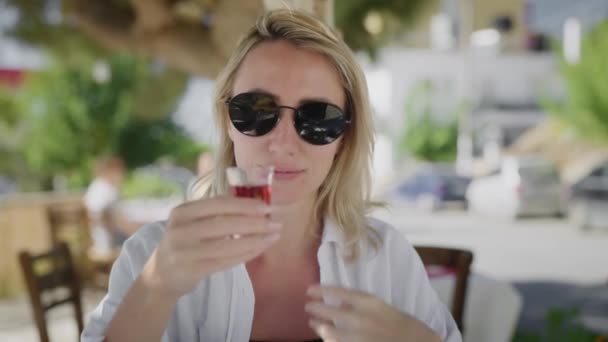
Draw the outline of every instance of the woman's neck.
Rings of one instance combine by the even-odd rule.
[[[283,205],[275,206],[272,215],[272,220],[283,223],[283,227],[280,240],[258,258],[260,263],[267,263],[271,265],[276,262],[282,263],[301,260],[314,254],[316,256],[322,230],[323,218],[314,216],[314,199],[311,199],[288,205]]]

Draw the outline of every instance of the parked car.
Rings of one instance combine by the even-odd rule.
[[[454,202],[466,206],[465,193],[470,181],[470,178],[459,175],[451,165],[443,164],[429,164],[421,167],[410,177],[398,186],[397,191],[398,196],[414,203],[421,209],[428,210],[435,210],[443,208],[448,204]]]
[[[568,206],[567,211],[570,222],[577,227],[584,229],[597,228],[608,229],[608,163],[607,163],[596,168],[587,176],[573,185],[569,191],[567,202]]]
[[[504,158],[499,169],[493,174],[472,180],[466,195],[469,205],[469,210],[473,212],[508,218],[515,218],[526,216],[561,215],[563,211],[562,188],[558,170],[552,162],[537,156],[510,156]]]

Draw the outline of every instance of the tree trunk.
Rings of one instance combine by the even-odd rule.
[[[176,69],[200,76],[213,79],[222,67],[231,53],[240,35],[255,23],[256,18],[265,10],[288,6],[309,11],[322,18],[333,26],[333,0],[184,0],[180,1],[154,0],[129,0],[131,8],[104,0],[65,0],[69,18],[94,39],[107,48],[118,51],[127,51],[155,58]]]

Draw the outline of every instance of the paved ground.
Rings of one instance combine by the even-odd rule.
[[[29,302],[26,297],[20,297],[9,300],[4,300],[0,301],[0,341],[5,342],[35,342],[39,341],[38,333],[34,325]],[[48,317],[49,325],[49,337],[51,341],[65,342],[78,341],[79,339],[76,322],[74,319],[72,308],[64,305],[55,310],[51,310]],[[94,309],[94,308],[104,295],[99,292],[85,291],[83,296],[84,300],[84,309],[87,314]]]
[[[378,211],[376,215],[392,223],[405,234],[412,243],[462,247],[471,249],[475,254],[474,271],[500,279],[513,282],[523,295],[525,304],[520,323],[521,327],[536,329],[544,326],[543,319],[548,307],[578,308],[582,311],[582,318],[589,325],[599,329],[608,327],[608,232],[582,232],[569,227],[566,222],[554,219],[527,219],[522,221],[510,222],[468,215],[460,209],[431,214],[416,211],[401,203],[396,203],[387,210]],[[37,341],[36,332],[31,322],[31,315],[28,302],[23,298],[0,302],[0,341]],[[64,309],[51,315],[51,338],[56,341],[77,341],[76,330],[69,309]],[[87,293],[85,307],[89,312],[100,298],[99,294]]]

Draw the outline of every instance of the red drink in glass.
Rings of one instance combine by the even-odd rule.
[[[233,195],[238,197],[257,198],[261,199],[267,204],[271,204],[271,189],[270,185],[267,184],[263,185],[248,185],[232,186],[231,189]]]
[[[227,168],[226,172],[228,183],[230,187],[232,195],[237,197],[256,198],[263,200],[266,204],[271,205],[272,182],[274,171],[274,166],[259,166],[246,170],[235,167]]]

